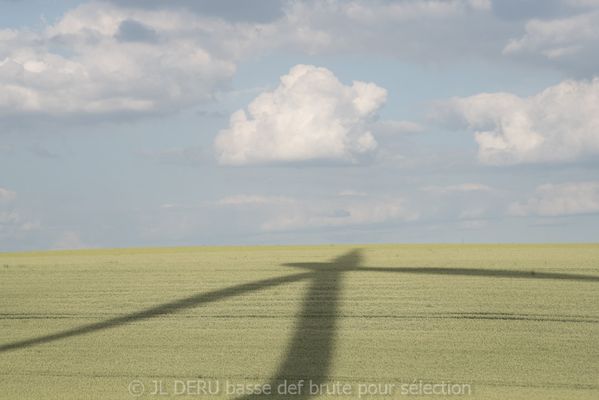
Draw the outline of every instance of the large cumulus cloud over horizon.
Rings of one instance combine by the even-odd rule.
[[[539,163],[572,162],[599,155],[599,77],[589,81],[578,81],[570,80],[559,83],[529,97],[522,97],[509,93],[483,93],[468,97],[451,99],[446,105],[474,134],[479,147],[478,158],[483,164],[504,165],[526,163]]]
[[[279,86],[273,90],[264,92],[257,97],[247,106],[247,110],[239,110],[231,115],[229,127],[220,131],[215,141],[215,147],[219,163],[233,165],[308,161],[313,160],[340,160],[354,162],[361,156],[371,152],[378,146],[368,127],[377,110],[386,102],[387,91],[373,83],[355,81],[349,86],[342,84],[331,71],[325,68],[301,64],[290,69],[289,73],[281,77]]]

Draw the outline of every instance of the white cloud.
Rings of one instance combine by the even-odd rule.
[[[599,213],[599,182],[570,182],[572,183],[550,184],[545,184],[537,187],[534,196],[522,202],[516,202],[511,204],[508,210],[509,215],[520,216],[536,215],[541,216],[556,216],[582,214],[595,213]]]
[[[599,65],[599,55],[596,50],[599,33],[599,12],[596,0],[528,1],[523,4],[517,1],[419,0],[386,1],[382,0],[330,0],[326,1],[290,1],[283,18],[261,28],[263,33],[268,36],[272,48],[291,47],[310,53],[357,53],[381,54],[406,60],[444,65],[448,60],[460,62],[465,59],[476,58],[496,63],[506,56],[552,67],[556,66],[579,76],[589,77],[595,74]],[[512,9],[512,19],[497,11],[502,9]],[[521,20],[526,17],[531,17],[523,28]],[[523,37],[513,38],[524,29]]]
[[[497,58],[516,25],[494,17],[490,0],[354,1],[297,1],[286,3],[278,17],[267,22],[243,22],[223,19],[213,15],[187,11],[181,4],[145,6],[134,2],[112,2],[93,1],[70,10],[55,23],[37,31],[28,29],[0,29],[0,117],[32,121],[31,115],[70,118],[152,115],[171,112],[199,103],[212,101],[218,92],[227,89],[239,61],[245,58],[280,49],[310,53],[355,52],[384,54],[405,59],[432,62],[468,57]],[[599,59],[594,51],[597,40],[597,11],[553,21],[530,20],[525,37],[513,40],[505,48],[505,54],[541,54],[543,58],[566,59],[575,64],[590,62],[591,70],[596,72]],[[417,125],[395,125],[400,130],[419,130]],[[591,0],[573,0],[569,3],[592,4]]]
[[[599,154],[599,77],[589,81],[565,81],[530,97],[521,97],[508,93],[485,93],[465,98],[456,98],[450,101],[449,106],[475,133],[475,139],[479,146],[479,160],[484,163],[497,165],[522,163],[574,161],[589,156]]]
[[[182,11],[144,10],[117,7],[106,3],[92,2],[78,7],[68,12],[56,23],[39,32],[24,30],[0,30],[0,116],[35,115],[39,114],[53,117],[103,115],[107,114],[130,115],[172,111],[199,102],[211,100],[215,91],[227,84],[235,70],[235,49],[229,49],[224,37],[222,47],[216,51],[205,37],[211,37],[211,33],[226,31],[230,26],[196,15],[186,15]]]
[[[367,127],[374,114],[386,102],[386,90],[372,83],[355,81],[349,86],[343,85],[329,69],[306,65],[297,65],[290,70],[288,74],[281,77],[279,86],[272,91],[263,92],[248,105],[247,110],[240,110],[231,115],[229,127],[221,131],[216,139],[215,146],[219,161],[224,164],[237,165],[276,162],[298,162],[310,160],[336,160],[355,161],[358,156],[371,152],[376,148],[377,144]]]
[[[509,35],[508,23],[493,18],[490,0],[417,0],[395,1],[373,0],[329,0],[325,1],[299,1],[289,2],[284,17],[270,25],[274,33],[271,40],[275,47],[292,47],[310,53],[355,53],[382,54],[402,59],[432,62],[442,62],[480,55],[497,57]]]
[[[359,225],[376,224],[396,221],[411,221],[418,218],[419,214],[408,207],[403,199],[395,197],[373,197],[361,192],[349,191],[344,191],[331,198],[298,198],[283,196],[249,195],[234,195],[225,197],[212,204],[221,207],[231,207],[243,211],[239,218],[252,221],[259,226],[261,231],[267,232],[278,231],[291,231],[315,228],[329,228]],[[252,213],[246,213],[248,207],[252,207]]]
[[[226,89],[240,59],[275,49],[295,48],[310,53],[357,45],[358,35],[346,43],[350,31],[347,26],[358,24],[367,31],[382,18],[391,26],[400,21],[415,21],[423,17],[437,20],[475,10],[488,9],[488,1],[460,0],[444,1],[430,0],[425,2],[403,2],[399,4],[353,2],[294,2],[289,4],[281,17],[267,23],[229,21],[210,15],[192,12],[180,7],[146,7],[129,2],[121,4],[99,1],[86,3],[72,9],[54,23],[38,30],[22,29],[0,29],[0,117],[31,121],[31,115],[77,118],[111,116],[134,116],[172,112],[191,105],[212,100],[219,90]],[[360,45],[364,49],[369,49],[382,38],[377,36]]]
[[[321,203],[305,203],[299,206],[282,210],[262,224],[262,231],[282,231],[315,228],[338,227],[373,224],[395,221],[411,221],[418,218],[418,213],[408,208],[402,199],[394,198],[365,198],[359,199],[353,198],[342,201]]]
[[[0,117],[31,121],[33,115],[68,118],[140,116],[172,112],[195,104],[214,100],[216,94],[227,89],[239,61],[245,58],[280,49],[310,53],[352,52],[383,54],[410,60],[443,61],[472,56],[498,58],[514,25],[494,18],[490,0],[361,1],[332,1],[310,1],[287,2],[280,17],[263,23],[234,21],[196,12],[189,12],[179,6],[145,6],[131,2],[112,2],[93,1],[70,10],[55,23],[40,30],[18,29],[0,29]],[[403,131],[418,131],[419,126],[407,122],[385,127]],[[507,46],[525,48],[530,40],[524,38]],[[556,54],[569,48],[564,50],[550,48]],[[587,30],[596,31],[590,24]]]
[[[599,55],[597,51],[597,44],[599,40],[599,10],[597,10],[597,3],[585,2],[586,4],[579,2],[579,6],[585,5],[596,7],[584,13],[566,17],[546,20],[538,19],[533,19],[527,22],[525,28],[525,33],[522,37],[510,40],[503,50],[506,55],[523,57],[543,62],[581,74],[587,75],[596,73],[599,66]]]
[[[219,46],[226,46],[230,51],[233,47],[237,53],[253,54],[274,49],[295,50],[310,53],[353,52],[357,51],[390,55],[410,59],[443,60],[448,57],[456,60],[466,54],[490,53],[489,47],[498,55],[508,36],[503,22],[493,19],[491,0],[406,0],[398,1],[376,0],[300,0],[279,2],[278,6],[267,6],[269,18],[260,18],[261,23],[239,23],[240,19],[234,17],[235,10],[242,14],[265,8],[264,4],[247,6],[242,0],[237,6],[227,6],[227,2],[223,2],[222,9],[229,8],[228,12],[220,14],[227,20],[215,18],[209,20],[213,26],[218,25],[213,21],[219,21],[218,32]],[[137,7],[138,11],[156,9],[145,2],[115,1],[128,7]],[[195,17],[214,7],[192,6],[193,2],[184,2],[187,8],[196,8]],[[181,2],[161,2],[162,9],[180,9]],[[163,23],[168,25],[170,18],[166,17]],[[476,42],[471,37],[485,38]]]

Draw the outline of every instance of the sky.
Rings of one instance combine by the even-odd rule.
[[[0,0],[0,251],[146,246],[360,243],[598,242],[599,238],[599,0],[385,0],[263,1]]]

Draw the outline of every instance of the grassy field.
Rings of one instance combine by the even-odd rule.
[[[0,254],[0,399],[134,399],[143,386],[142,398],[166,398],[151,393],[159,383],[166,394],[180,398],[239,398],[244,396],[226,394],[233,387],[246,394],[258,389],[238,386],[246,384],[271,385],[271,391],[287,379],[283,388],[294,391],[292,384],[303,379],[329,391],[334,398],[358,398],[360,390],[369,390],[373,399],[414,397],[437,398],[425,389],[447,390],[447,383],[459,385],[468,398],[501,399],[599,399],[599,245],[396,245],[336,246],[302,247],[201,247],[13,253]],[[307,399],[309,390],[304,387],[300,394],[277,396],[283,398]],[[351,396],[335,395],[342,384],[351,387]],[[201,384],[219,394],[202,396]]]

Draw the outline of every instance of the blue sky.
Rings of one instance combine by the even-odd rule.
[[[251,4],[243,1],[34,1],[0,0],[0,185],[0,251],[39,249],[170,245],[410,242],[597,242],[599,221],[599,77],[599,27],[599,2],[593,0],[515,1],[460,0],[386,1],[264,1]]]

